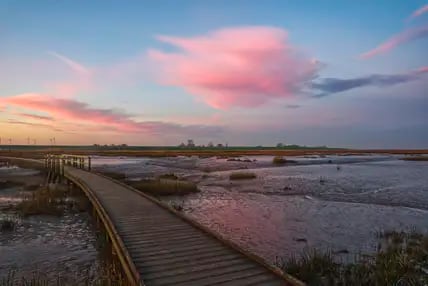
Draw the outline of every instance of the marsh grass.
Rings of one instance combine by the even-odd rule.
[[[160,179],[156,180],[142,180],[134,182],[128,182],[129,184],[137,189],[149,194],[157,196],[172,195],[183,195],[191,193],[200,192],[196,184],[189,181],[180,180]]]
[[[15,182],[7,180],[3,181],[5,180],[0,180],[0,190],[3,189],[11,188],[21,186],[23,185],[23,183]]]
[[[106,171],[101,171],[103,172],[99,172],[102,174],[113,179],[115,179],[121,181],[126,180],[127,178],[126,174],[118,172]]]
[[[284,164],[288,161],[282,156],[275,156],[272,161],[275,164]]]
[[[5,216],[0,218],[0,232],[10,232],[15,230],[16,229],[19,222],[18,218],[17,218],[13,216]]]
[[[257,178],[257,175],[255,173],[249,172],[234,172],[230,174],[229,179],[232,180],[244,180],[253,179]]]
[[[410,161],[428,161],[428,156],[410,156],[412,157],[407,157],[401,158],[401,160]]]
[[[388,232],[378,232],[379,245],[376,253],[370,256],[364,255],[357,257],[353,263],[346,264],[338,262],[334,255],[330,252],[322,252],[315,250],[306,251],[299,257],[292,257],[288,259],[277,259],[276,265],[281,268],[286,272],[307,283],[307,285],[356,285],[411,285],[417,286],[428,285],[428,234],[422,234],[415,231],[407,232],[388,231]]]
[[[72,197],[68,200],[67,201],[67,206],[71,211],[79,213],[89,211],[91,207],[91,204],[87,197],[84,195],[81,195]]]
[[[29,196],[25,197],[22,202],[18,203],[15,207],[18,213],[24,217],[34,215],[48,215],[59,216],[63,214],[63,210],[59,205],[64,204],[65,200],[65,192],[59,188],[55,188],[51,189],[47,188],[40,188],[39,190],[35,191]]]
[[[166,179],[173,180],[177,180],[179,179],[178,176],[173,173],[169,173],[167,174],[163,174],[159,176],[159,179]]]

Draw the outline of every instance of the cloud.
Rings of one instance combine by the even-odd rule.
[[[89,69],[77,62],[63,55],[53,51],[50,51],[47,53],[55,57],[64,63],[68,66],[74,71],[79,74],[84,75],[88,75],[91,73]]]
[[[146,121],[142,122],[133,120],[131,115],[111,109],[104,109],[94,108],[85,103],[70,99],[59,98],[51,97],[45,94],[30,93],[8,97],[0,98],[0,105],[7,105],[22,108],[41,113],[46,113],[56,120],[72,122],[76,125],[80,123],[103,130],[107,127],[112,131],[123,133],[133,133],[138,132],[154,134],[159,134],[170,133],[175,134],[179,133],[194,134],[210,134],[214,132],[221,132],[221,127],[201,125],[189,125],[185,126],[171,123],[155,121]]]
[[[428,25],[416,28],[409,29],[403,32],[394,36],[386,41],[375,48],[360,55],[361,59],[366,59],[382,54],[386,53],[400,45],[404,44],[411,41],[426,37],[428,36]]]
[[[21,117],[23,117],[31,119],[42,120],[49,121],[53,121],[53,118],[49,116],[44,116],[32,114],[24,113],[18,113],[16,114],[20,116]]]
[[[206,35],[194,37],[180,37],[160,36],[156,38],[162,42],[174,46],[177,50],[173,52],[166,52],[158,50],[150,50],[148,56],[156,66],[160,66],[159,75],[161,83],[181,87],[214,108],[225,109],[231,107],[255,107],[277,98],[287,97],[298,91],[310,80],[315,76],[318,69],[318,62],[305,57],[290,44],[287,37],[287,32],[279,28],[267,27],[242,27],[238,28],[228,28],[214,31]]]
[[[415,18],[421,16],[423,14],[427,13],[428,11],[428,4],[423,6],[422,7],[415,11],[414,11],[410,17],[411,18]]]
[[[320,91],[315,97],[322,97],[337,93],[343,92],[349,90],[357,88],[369,86],[382,87],[387,87],[420,79],[420,78],[428,73],[428,67],[423,67],[414,71],[398,74],[388,75],[384,75],[376,74],[357,78],[347,79],[331,78],[327,78],[321,79],[321,81],[312,83],[312,89]]]
[[[38,123],[29,122],[10,119],[5,123],[10,124],[12,124],[28,126],[35,127],[39,127],[51,129],[54,131],[60,132],[64,131],[61,129],[48,124]]]

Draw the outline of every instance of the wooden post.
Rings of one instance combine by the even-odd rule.
[[[88,170],[91,171],[91,158],[89,155],[88,160]]]
[[[64,176],[64,170],[65,160],[63,157],[61,160],[62,164],[61,165],[61,174],[63,178]]]

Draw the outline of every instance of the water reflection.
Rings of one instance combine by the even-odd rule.
[[[141,162],[123,165],[119,162],[115,165],[109,166],[108,170],[126,173],[129,178],[140,178],[168,173],[172,173],[196,182],[202,191],[185,197],[174,197],[164,198],[165,201],[183,204],[184,212],[228,238],[270,260],[274,260],[275,256],[289,255],[299,253],[305,248],[314,247],[336,251],[349,252],[345,259],[360,253],[373,251],[376,244],[376,232],[382,229],[408,229],[413,227],[428,232],[428,162],[399,161],[396,156],[372,155],[370,156],[331,156],[310,158],[300,157],[289,158],[298,163],[276,168],[272,163],[272,156],[252,156],[240,161],[227,161],[227,159],[184,157],[147,159]],[[229,173],[242,169],[255,173],[258,179],[239,181],[229,181]]]
[[[16,221],[17,227],[12,231],[6,231],[0,232],[0,279],[7,276],[12,270],[16,270],[18,277],[24,276],[28,278],[36,271],[42,274],[46,278],[56,280],[60,276],[73,283],[84,280],[90,277],[96,277],[100,262],[96,245],[96,232],[88,213],[83,212],[77,213],[66,211],[64,215],[60,217],[39,215],[21,218]],[[11,204],[18,203],[22,198],[22,192],[31,193],[31,191],[25,191],[26,183],[33,184],[43,182],[44,178],[40,176],[38,171],[14,167],[0,169],[0,180],[17,182],[23,185],[0,189],[0,218],[13,215],[13,211],[7,208]]]

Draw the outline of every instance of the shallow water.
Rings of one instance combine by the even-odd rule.
[[[50,279],[55,279],[60,275],[64,280],[76,283],[91,277],[96,277],[100,262],[96,245],[96,237],[95,228],[88,213],[74,213],[66,212],[62,217],[44,216],[32,216],[24,218],[18,218],[10,211],[1,208],[18,202],[22,199],[23,187],[13,187],[5,189],[0,189],[0,217],[14,217],[17,221],[17,227],[14,231],[0,232],[0,279],[7,276],[11,271],[15,271],[18,277],[31,277],[35,271]],[[16,168],[0,170],[0,180],[20,177],[25,178],[36,175],[38,171]]]
[[[156,176],[171,172],[198,183],[202,192],[182,197],[163,197],[164,201],[182,204],[185,212],[195,219],[244,247],[272,261],[278,256],[288,256],[301,253],[302,249],[314,247],[340,252],[350,252],[343,259],[352,259],[356,254],[373,251],[377,245],[376,236],[377,231],[395,229],[428,231],[428,162],[400,161],[396,156],[374,155],[368,156],[332,156],[307,158],[303,157],[290,157],[295,163],[280,167],[272,166],[272,156],[251,156],[247,158],[249,162],[232,162],[225,159],[188,157],[146,159],[139,162],[123,164],[128,158],[117,159],[116,163],[100,168],[107,170],[125,173],[131,179]],[[229,181],[229,174],[241,169],[257,173],[257,180]]]

